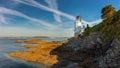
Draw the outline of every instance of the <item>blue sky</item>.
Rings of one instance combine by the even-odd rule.
[[[120,0],[0,0],[0,37],[6,37],[13,36],[11,37],[22,36],[58,36],[62,37],[65,36],[70,37],[74,35],[74,25],[75,17],[79,15],[83,18],[82,19],[83,23],[87,23],[91,25],[98,23],[101,21],[101,10],[105,5],[112,4],[116,9],[116,10],[120,9]]]

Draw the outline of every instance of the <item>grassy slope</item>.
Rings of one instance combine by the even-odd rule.
[[[111,17],[96,25],[90,28],[87,28],[83,34],[84,36],[88,36],[90,33],[94,32],[98,32],[102,35],[106,42],[107,42],[113,39],[118,39],[120,36],[120,10],[116,12],[115,13],[112,17]],[[120,41],[120,40],[119,39],[119,41]]]

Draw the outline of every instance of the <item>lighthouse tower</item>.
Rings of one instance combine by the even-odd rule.
[[[75,25],[74,29],[75,27],[74,34],[76,38],[79,34],[83,33],[82,32],[82,26],[81,28],[82,25],[81,18],[82,17],[78,16],[77,15],[76,20],[74,24]]]

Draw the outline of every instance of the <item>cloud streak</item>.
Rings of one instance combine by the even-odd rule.
[[[82,21],[85,26],[88,24],[90,25],[88,26],[92,26],[91,27],[103,21],[101,20],[103,19],[99,19],[91,22],[89,22],[82,20]]]
[[[34,0],[15,0],[16,2],[22,3],[22,4],[29,5],[29,6],[32,6],[43,10],[45,10],[50,12],[53,12],[54,14],[60,15],[65,17],[71,20],[75,20],[75,17],[69,14],[60,11],[43,5]],[[94,24],[96,24],[96,23],[100,23],[102,20],[101,19],[95,20],[96,21],[88,22],[82,19],[82,21],[84,24],[89,24],[89,25],[93,26]],[[52,3],[50,2],[51,0],[46,0],[46,2],[49,2],[49,6]],[[56,5],[54,5],[54,6],[56,6]],[[55,4],[55,3],[54,4]],[[53,5],[52,5],[53,6]],[[55,7],[54,7],[55,8]],[[56,18],[57,18],[57,17]],[[58,18],[59,19],[59,18]]]
[[[17,2],[27,5],[31,6],[44,10],[55,13],[56,14],[63,16],[71,20],[75,20],[75,17],[66,13],[62,12],[57,10],[43,5],[34,0],[14,0]],[[47,2],[48,2],[48,1],[47,0]]]
[[[57,0],[45,0],[45,1],[49,6],[51,8],[58,11],[58,7]],[[54,13],[53,15],[55,20],[60,23],[62,22],[61,18],[59,14]]]
[[[47,22],[40,20],[39,20],[35,18],[30,17],[20,12],[13,10],[3,7],[0,7],[0,13],[12,15],[18,16],[26,19],[31,21],[39,23],[44,26],[51,28],[54,28],[52,29],[56,28],[55,25],[47,23]],[[4,17],[2,21],[4,22]]]
[[[8,24],[8,20],[7,17],[6,17],[2,14],[0,14],[0,23],[4,24]]]

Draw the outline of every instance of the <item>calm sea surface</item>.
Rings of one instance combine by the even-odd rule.
[[[13,52],[24,50],[27,49],[22,46],[26,44],[24,43],[15,43],[16,40],[20,39],[21,40],[26,40],[26,38],[17,38],[19,39],[14,38],[0,38],[0,68],[47,68],[49,67],[45,66],[35,63],[25,61],[17,58],[13,58],[8,55],[8,53]],[[41,39],[49,41],[56,41],[65,40],[68,38],[33,38],[36,39]]]

